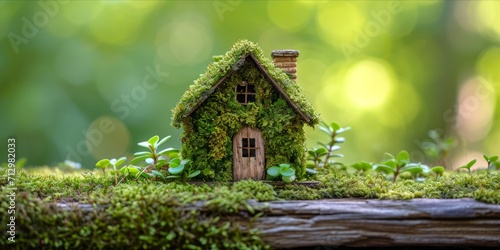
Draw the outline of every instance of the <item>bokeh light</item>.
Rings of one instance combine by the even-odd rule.
[[[347,97],[352,104],[359,109],[376,109],[385,104],[385,103],[390,96],[394,84],[390,71],[387,66],[382,63],[372,60],[363,60],[353,65],[348,71],[345,77],[345,85]]]
[[[422,155],[418,142],[426,139],[427,131],[437,128],[459,138],[461,144],[452,155],[456,165],[475,156],[469,152],[499,155],[500,125],[500,33],[500,2],[495,1],[220,1],[215,4],[211,1],[70,1],[49,6],[23,1],[0,1],[0,99],[0,137],[16,136],[19,142],[18,156],[28,158],[28,165],[56,164],[67,159],[80,162],[87,168],[93,168],[96,159],[127,155],[138,149],[136,143],[155,135],[163,136],[172,135],[168,147],[180,147],[180,131],[170,126],[171,111],[190,84],[202,74],[215,55],[224,54],[237,40],[245,38],[258,43],[268,58],[272,49],[299,49],[298,82],[306,96],[325,122],[338,121],[341,125],[352,127],[341,150],[346,158],[338,160],[348,164],[361,160],[379,161],[385,152],[395,153],[403,149]],[[102,120],[111,122],[115,128],[112,133],[103,134],[102,142],[93,146],[86,133],[98,128]],[[316,141],[325,139],[318,129],[306,129],[307,146],[316,146]],[[143,81],[149,77],[156,83],[153,88],[146,89]],[[43,23],[32,20],[47,16]]]

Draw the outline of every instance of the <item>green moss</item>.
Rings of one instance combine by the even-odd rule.
[[[234,45],[232,49],[220,60],[209,65],[207,72],[198,79],[183,96],[180,102],[173,111],[173,125],[177,127],[182,123],[184,130],[182,137],[183,146],[181,152],[182,156],[192,160],[191,171],[202,170],[199,180],[231,181],[233,156],[232,139],[243,127],[259,128],[265,143],[265,150],[266,168],[284,163],[291,164],[295,171],[298,179],[303,179],[305,175],[306,158],[305,151],[305,138],[303,128],[304,121],[268,81],[265,77],[257,68],[253,60],[249,58],[243,62],[239,60],[250,52],[254,55],[269,73],[281,86],[292,100],[307,116],[311,117],[310,125],[316,124],[319,118],[310,105],[300,93],[299,86],[294,82],[280,69],[276,69],[270,60],[264,57],[261,50],[253,43],[243,40]],[[234,88],[243,81],[251,82],[256,88],[256,101],[245,106],[240,104],[235,98]],[[227,78],[215,89],[211,89],[223,76]],[[234,67],[237,62],[237,73],[232,73]]]
[[[254,55],[269,74],[283,89],[293,102],[307,115],[312,119],[310,125],[319,123],[319,115],[314,110],[311,104],[301,94],[302,90],[299,85],[293,81],[280,69],[276,68],[272,62],[264,56],[263,51],[259,48],[257,44],[251,42],[243,39],[234,44],[232,48],[223,56],[216,61],[208,65],[206,72],[200,76],[182,97],[181,100],[173,110],[172,121],[172,125],[179,128],[186,115],[194,110],[199,103],[204,101],[206,97],[211,96],[210,90],[220,79],[230,72],[234,71],[240,59],[250,53]]]
[[[16,224],[16,243],[9,246],[13,249],[57,249],[113,249],[117,248],[132,249],[154,248],[159,249],[254,249],[268,248],[258,237],[258,232],[252,229],[242,231],[237,223],[220,220],[220,216],[237,213],[241,208],[252,209],[246,200],[253,199],[274,200],[276,195],[269,185],[259,182],[243,182],[232,185],[217,185],[212,187],[205,185],[196,186],[178,183],[148,182],[144,181],[123,183],[115,187],[108,186],[114,179],[102,176],[96,177],[88,175],[84,177],[73,176],[69,177],[39,176],[23,173],[17,175]],[[78,201],[92,205],[85,210],[74,206],[71,210],[61,208],[58,204],[63,204],[67,201]],[[5,187],[6,179],[1,179],[0,195],[5,197],[10,190]],[[0,205],[1,211],[6,211],[9,205],[5,200]],[[1,237],[0,245],[8,245],[7,237]],[[0,221],[3,225],[7,224],[7,216],[3,216]],[[248,221],[255,215],[249,214]]]
[[[475,173],[471,175],[459,173],[449,173],[438,180],[431,178],[423,182],[416,182],[412,180],[400,180],[393,182],[382,175],[357,175],[335,170],[322,169],[316,178],[320,181],[319,187],[315,189],[297,185],[288,185],[283,188],[275,188],[263,182],[250,180],[233,183],[223,183],[192,185],[184,183],[141,180],[137,181],[127,180],[117,186],[113,186],[113,177],[95,173],[69,176],[43,175],[36,175],[20,171],[16,177],[17,192],[16,205],[16,244],[8,246],[14,249],[36,248],[55,249],[121,248],[132,249],[148,248],[163,249],[219,249],[266,248],[267,246],[260,240],[258,231],[251,229],[251,220],[256,218],[249,200],[266,201],[286,199],[311,200],[337,198],[369,198],[392,199],[433,198],[458,198],[471,197],[484,202],[500,204],[500,173]],[[5,196],[11,191],[6,188],[7,183],[5,170],[0,170],[0,195]],[[86,209],[74,207],[70,210],[61,209],[61,205],[69,202],[76,202],[89,205]],[[245,223],[244,228],[234,222],[221,221],[228,216],[241,216],[243,212],[245,216],[240,219]],[[6,211],[9,205],[5,199],[0,204],[0,210]],[[0,245],[8,245],[7,238],[0,239]],[[8,217],[2,216],[0,223],[6,225]]]

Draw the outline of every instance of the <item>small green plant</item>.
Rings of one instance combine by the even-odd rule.
[[[471,167],[475,164],[477,160],[475,159],[473,160],[472,160],[466,164],[458,168],[457,171],[461,169],[465,169],[469,172],[468,173],[472,175]]]
[[[115,181],[115,185],[119,184],[118,183],[118,173],[117,168],[121,165],[126,161],[126,157],[122,157],[118,159],[114,158],[110,159],[103,159],[97,162],[95,166],[102,169],[103,173],[105,173],[106,168],[112,168],[113,174],[114,172]]]
[[[130,164],[134,164],[143,161],[149,165],[142,170],[145,171],[152,172],[152,170],[158,170],[162,168],[167,162],[167,158],[172,157],[172,155],[177,156],[179,151],[173,148],[167,148],[159,151],[159,147],[167,141],[172,136],[167,136],[160,140],[159,136],[155,135],[148,140],[147,141],[139,142],[138,145],[145,148],[149,149],[149,151],[142,151],[134,153],[135,159],[131,160]]]
[[[156,135],[145,141],[137,143],[140,146],[148,149],[148,151],[141,151],[134,154],[135,158],[131,160],[129,164],[117,171],[117,167],[123,164],[126,160],[125,156],[119,159],[104,159],[99,161],[95,167],[102,168],[104,172],[107,167],[113,167],[115,175],[115,186],[124,179],[127,178],[169,178],[192,178],[199,175],[200,171],[196,170],[184,175],[183,176],[185,165],[191,161],[187,159],[180,160],[179,155],[179,150],[171,148],[160,149],[160,146],[164,144],[171,136],[167,136],[160,140],[159,136]],[[118,173],[122,174],[123,178],[118,182]],[[137,166],[138,163],[145,163],[145,166]],[[166,177],[163,174],[167,172],[171,174]]]
[[[128,170],[135,176],[145,176],[163,178],[182,178],[182,179],[195,177],[200,174],[199,170],[184,174],[185,166],[191,161],[188,159],[181,159],[179,156],[179,150],[172,148],[168,148],[161,150],[158,148],[170,138],[170,135],[160,140],[158,136],[156,135],[147,140],[137,144],[150,150],[148,151],[143,151],[135,153],[136,158],[131,161],[131,165],[143,161],[149,164],[141,170],[137,167],[133,166],[129,166]],[[171,175],[165,177],[164,174],[159,170],[165,169],[166,167]],[[140,170],[137,174],[135,169]]]
[[[332,161],[329,159],[336,157],[342,158],[344,156],[341,154],[333,154],[333,152],[339,150],[341,147],[337,144],[346,142],[344,137],[339,137],[337,136],[351,129],[348,127],[342,128],[338,123],[334,122],[328,124],[322,121],[318,128],[322,131],[327,135],[329,139],[327,143],[317,142],[321,147],[312,149],[308,151],[308,160],[312,162],[311,166],[315,168],[327,167],[334,165],[342,165],[342,163]]]
[[[181,160],[180,158],[174,158],[169,162],[169,166],[168,171],[171,175],[166,178],[180,178],[182,173],[184,173],[185,166],[191,161],[188,159]],[[187,174],[186,178],[193,178],[199,175],[201,172],[200,170],[196,170],[191,172]]]
[[[281,164],[278,166],[273,166],[269,168],[268,167],[267,173],[268,175],[273,177],[277,177],[281,176],[283,181],[289,183],[293,182],[296,178],[295,174],[295,170],[289,165],[291,164]]]
[[[407,172],[411,173],[414,178],[425,170],[420,163],[411,163],[409,153],[405,150],[403,150],[398,153],[396,157],[388,153],[385,154],[391,158],[383,162],[373,165],[373,170],[379,172],[383,172],[387,174],[393,174],[393,181],[395,182],[398,176],[402,173]]]
[[[498,161],[499,157],[497,156],[493,156],[489,157],[485,155],[483,155],[483,157],[487,163],[488,165],[488,171],[500,170],[500,161]]]
[[[437,181],[440,177],[442,177],[445,170],[446,169],[442,166],[435,166],[430,169],[430,172],[435,175]]]
[[[359,174],[363,174],[369,171],[373,168],[373,166],[372,164],[365,161],[360,161],[362,162],[358,162],[351,165],[350,167],[356,170]]]
[[[429,130],[428,135],[431,141],[426,141],[422,142],[420,146],[423,150],[427,157],[435,161],[436,163],[446,167],[446,159],[450,152],[457,144],[456,139],[452,137],[448,137],[444,138],[444,136],[436,130]]]

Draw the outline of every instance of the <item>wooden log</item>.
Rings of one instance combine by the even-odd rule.
[[[500,246],[500,205],[487,204],[466,198],[467,199],[434,199],[388,200],[341,199],[325,200],[301,201],[280,201],[266,202],[248,201],[256,212],[262,212],[262,216],[252,220],[246,208],[242,207],[238,216],[233,214],[225,216],[222,220],[238,223],[245,230],[252,228],[258,228],[264,241],[275,248],[287,248],[321,246],[334,246],[363,247],[372,246],[383,247],[406,246],[427,246],[494,247]],[[57,204],[61,209],[71,209],[77,205],[83,213],[90,213],[93,209],[93,205],[83,204]],[[184,208],[205,213],[211,213],[201,201]]]
[[[354,247],[377,246],[500,246],[500,206],[478,202],[473,199],[456,199],[452,200],[434,199],[392,200],[349,200],[287,201],[270,202],[268,207],[260,209],[265,215],[256,220],[252,225],[260,229],[264,241],[277,248],[283,248],[317,246],[349,246]],[[263,206],[260,202],[253,206]]]

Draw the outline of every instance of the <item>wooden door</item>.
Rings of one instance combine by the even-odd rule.
[[[249,179],[260,180],[265,178],[265,164],[264,143],[260,131],[256,128],[245,127],[233,137],[233,180],[236,181],[244,179]]]

